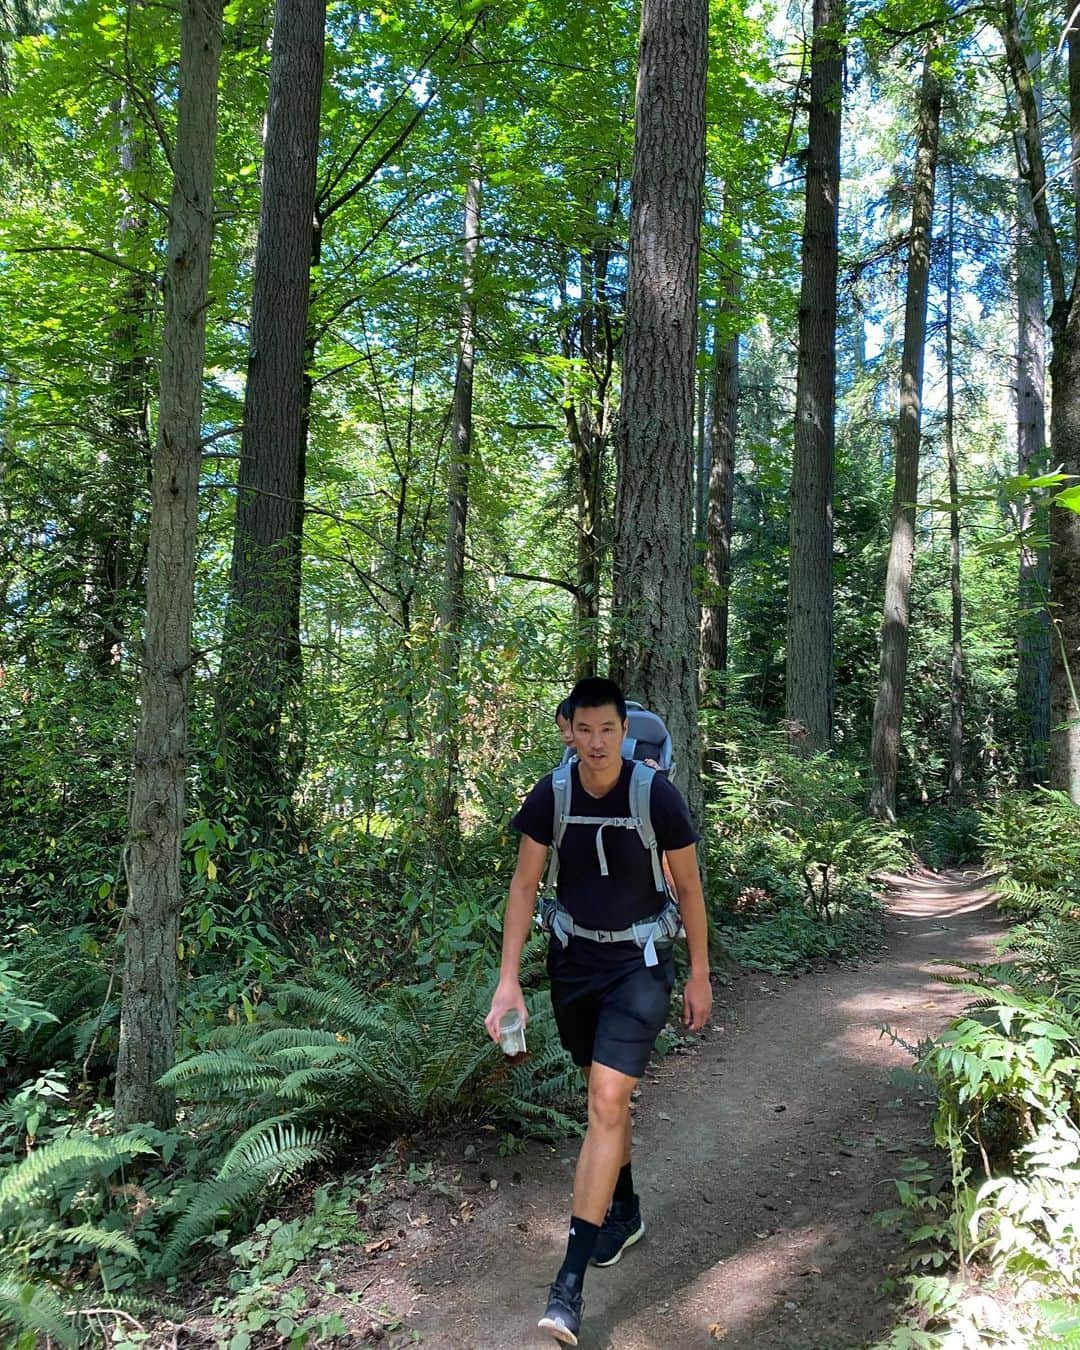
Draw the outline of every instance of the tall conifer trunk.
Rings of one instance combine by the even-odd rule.
[[[182,896],[180,866],[185,793],[189,682],[192,665],[191,641],[202,428],[202,393],[210,253],[213,225],[212,187],[217,118],[217,85],[222,33],[222,0],[182,0],[178,119],[173,158],[174,181],[170,206],[158,434],[152,464],[152,503],[139,723],[136,737],[128,851],[129,896],[124,929],[125,960],[115,1099],[115,1127],[122,1130],[139,1120],[168,1128],[174,1123],[174,1098],[156,1082],[174,1061],[177,1016],[177,935]]]
[[[250,341],[229,599],[218,691],[228,789],[261,836],[291,823],[291,800],[303,762],[304,734],[301,694],[300,588],[309,385],[305,365],[312,257],[326,0],[278,0],[274,21],[259,232],[256,251]]]
[[[951,647],[950,678],[950,767],[948,796],[951,804],[957,807],[963,800],[963,700],[964,690],[960,518],[958,463],[955,435],[954,303],[955,203],[953,185],[953,171],[951,163],[948,172],[948,220],[945,287],[945,363],[946,385],[945,434],[948,471],[950,549]]]
[[[726,330],[734,324],[739,305],[738,238],[739,223],[737,215],[733,218],[734,256],[725,279],[725,293],[719,309],[711,387],[710,444],[704,562],[706,585],[701,620],[701,686],[704,693],[710,674],[722,674],[727,670],[731,569],[731,544],[736,443],[739,401],[739,332]],[[723,685],[719,684],[714,691],[717,698],[722,698]]]
[[[92,592],[96,632],[93,655],[98,674],[106,675],[119,672],[130,615],[131,592],[139,580],[140,550],[135,538],[136,503],[145,489],[152,455],[149,436],[150,365],[145,347],[148,303],[147,282],[136,269],[121,289],[115,325],[111,334],[108,409],[110,442],[105,469],[108,478],[97,529],[97,553]],[[123,257],[146,228],[133,189],[133,178],[145,157],[145,149],[137,138],[131,102],[125,97],[114,102],[118,131],[117,157],[125,204],[118,231],[118,251]]]
[[[612,673],[626,690],[666,718],[680,766],[680,780],[692,811],[700,817],[700,739],[697,715],[698,610],[692,583],[694,416],[698,273],[704,170],[708,0],[643,0],[640,34],[631,201],[629,268],[622,368],[622,398],[616,433],[619,456],[615,535]]]
[[[934,192],[942,94],[930,51],[925,59],[920,97],[909,254],[890,547],[887,567],[881,645],[879,688],[874,710],[871,752],[872,776],[870,811],[879,818],[895,819],[897,778],[910,623],[910,593],[914,566],[916,501],[918,489],[922,394],[932,235]]]
[[[786,687],[786,714],[791,746],[804,753],[831,748],[833,732],[833,502],[838,234],[842,85],[843,0],[814,0],[806,195],[799,318],[799,344],[790,515]]]
[[[460,745],[460,677],[462,626],[464,617],[466,533],[473,448],[473,398],[475,361],[476,275],[480,240],[482,183],[480,166],[474,162],[470,167],[464,195],[461,288],[459,306],[456,371],[450,430],[451,451],[447,493],[448,509],[439,638],[440,712],[436,767],[439,785],[436,820],[447,829],[453,830],[457,812]],[[475,106],[478,121],[483,115],[484,103],[481,97]]]
[[[1049,711],[1050,628],[1046,602],[1049,583],[1049,557],[1046,545],[1031,538],[1046,533],[1046,512],[1028,498],[1020,504],[1018,524],[1021,536],[1018,583],[1019,616],[1017,687],[1017,710],[1023,738],[1022,779],[1028,787],[1044,781],[1050,722]],[[1045,325],[1043,256],[1027,181],[1021,175],[1017,185],[1017,372],[1016,397],[1018,473],[1036,476],[1046,471],[1045,396]],[[1017,156],[1024,156],[1023,139],[1017,138]]]
[[[1051,456],[1067,474],[1080,478],[1080,296],[1074,275],[1067,276],[1058,223],[1052,216],[1047,200],[1047,176],[1041,113],[1020,26],[1015,0],[1003,0],[999,21],[1010,74],[1019,107],[1023,140],[1019,169],[1028,185],[1051,293]],[[1049,784],[1080,804],[1080,531],[1080,514],[1055,504],[1049,511],[1050,668],[1049,673],[1050,725],[1048,765]],[[1061,10],[1068,53],[1068,114],[1073,151],[1070,162],[1073,199],[1072,247],[1080,231],[1080,37],[1070,5]]]

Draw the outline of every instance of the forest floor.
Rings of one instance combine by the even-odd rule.
[[[902,1239],[875,1226],[871,1216],[898,1201],[891,1181],[908,1153],[928,1153],[930,1103],[891,1084],[889,1070],[912,1062],[904,1049],[880,1031],[886,1025],[908,1045],[940,1031],[970,997],[936,980],[937,964],[989,959],[1005,929],[986,881],[972,874],[917,872],[887,879],[883,948],[855,963],[780,977],[749,972],[718,991],[711,1026],[648,1069],[634,1114],[635,1174],[648,1236],[611,1269],[589,1271],[580,1344],[586,1350],[714,1347],[741,1350],[856,1350],[889,1331],[895,1314],[888,1281],[901,1279]],[[354,1344],[410,1345],[457,1350],[515,1350],[555,1345],[535,1327],[562,1256],[577,1140],[508,1152],[505,1135],[476,1133],[410,1144],[408,1156],[431,1159],[433,1166],[409,1177],[403,1166],[362,1218],[372,1241],[332,1252],[332,1280]],[[322,1286],[321,1311],[338,1303]]]

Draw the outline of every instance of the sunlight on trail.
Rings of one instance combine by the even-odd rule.
[[[699,1345],[709,1340],[721,1343],[767,1322],[777,1305],[796,1306],[789,1296],[810,1280],[821,1277],[822,1269],[814,1262],[823,1260],[835,1240],[835,1231],[815,1224],[778,1232],[710,1266],[680,1289],[678,1311],[659,1305],[670,1333],[669,1345]],[[612,1340],[620,1346],[636,1346],[635,1321],[640,1321],[640,1310],[633,1316],[612,1325]]]

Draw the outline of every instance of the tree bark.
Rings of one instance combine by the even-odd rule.
[[[592,233],[580,248],[577,281],[580,294],[579,322],[564,324],[561,335],[561,349],[566,365],[563,411],[574,464],[577,504],[575,614],[575,678],[596,674],[604,550],[604,466],[612,431],[612,387],[617,352],[608,289],[612,237],[621,213],[622,183],[616,166],[606,221],[599,215],[595,198],[582,206],[582,215],[591,221]],[[569,278],[563,287],[563,310],[570,313]]]
[[[1058,229],[1048,207],[1046,162],[1043,145],[1044,128],[1014,0],[1003,0],[999,23],[1009,69],[1020,112],[1023,148],[1018,167],[1028,186],[1051,292],[1051,457],[1066,473],[1080,478],[1080,309],[1075,281],[1068,283]],[[1050,726],[1048,762],[1048,783],[1080,805],[1080,699],[1077,694],[1080,659],[1080,514],[1052,505],[1049,514],[1050,667],[1049,672]],[[1069,9],[1063,11],[1068,51],[1068,108],[1072,144],[1071,183],[1074,199],[1074,236],[1080,204],[1078,151],[1080,147],[1080,37]]]
[[[872,779],[870,813],[880,818],[895,819],[897,778],[910,625],[910,594],[914,565],[916,502],[918,487],[922,395],[935,181],[942,95],[930,50],[925,60],[921,87],[908,262],[904,336],[890,546],[886,577],[881,643],[879,688],[874,710],[871,752]]]
[[[436,818],[442,828],[453,829],[456,825],[460,744],[460,676],[462,623],[464,618],[466,534],[473,442],[473,398],[475,361],[476,275],[480,242],[482,182],[480,165],[474,162],[470,167],[464,195],[461,286],[458,324],[457,361],[450,430],[451,452],[447,492],[448,510],[439,634],[440,716],[436,764],[440,784]],[[477,121],[483,116],[484,99],[476,100]]]
[[[182,0],[178,115],[164,291],[164,319],[158,435],[153,457],[151,520],[140,715],[135,748],[128,851],[129,898],[125,918],[125,960],[115,1099],[115,1127],[122,1130],[137,1121],[150,1121],[166,1129],[175,1122],[173,1095],[156,1084],[174,1060],[177,1011],[177,934],[182,899],[180,865],[185,793],[188,690],[192,665],[191,637],[201,444],[202,390],[213,212],[212,195],[223,0]]]
[[[948,223],[945,288],[945,365],[946,387],[945,432],[948,473],[950,545],[951,648],[950,677],[950,767],[948,797],[951,805],[959,806],[963,799],[963,705],[964,697],[963,628],[958,461],[955,438],[955,409],[953,297],[954,275],[955,208],[952,165],[948,172]]]
[[[132,593],[139,579],[138,550],[133,536],[137,502],[145,488],[152,456],[149,425],[150,367],[145,346],[146,313],[148,305],[145,280],[137,273],[123,287],[115,326],[111,334],[112,364],[109,377],[108,414],[110,449],[104,469],[107,478],[100,516],[96,524],[97,544],[93,584],[95,638],[92,653],[98,675],[118,674],[131,616]],[[119,225],[118,254],[122,257],[130,244],[146,227],[131,189],[132,179],[146,153],[137,139],[130,101],[125,97],[114,103],[119,139],[117,154],[120,179],[125,186],[125,210]]]
[[[1046,512],[1029,497],[1019,503],[1018,522],[1021,543],[1018,582],[1019,619],[1017,685],[1017,710],[1022,732],[1021,782],[1030,787],[1045,780],[1050,720],[1049,691],[1050,634],[1047,598],[1049,583],[1049,554],[1045,543],[1035,541],[1047,530]],[[1027,180],[1020,175],[1017,186],[1017,374],[1016,397],[1018,473],[1035,476],[1047,472],[1045,417],[1045,326],[1043,258]],[[1017,157],[1024,155],[1023,139],[1017,138]]]
[[[314,222],[326,0],[277,0],[273,33],[260,220],[254,272],[251,331],[228,608],[219,685],[219,712],[228,791],[250,824],[262,835],[291,823],[291,800],[303,762],[302,665],[299,626],[308,401],[307,371],[310,270],[317,243]]]
[[[741,299],[737,258],[739,222],[736,215],[733,220],[735,258],[725,278],[725,295],[719,308],[711,388],[711,430],[704,559],[705,591],[701,617],[701,691],[704,696],[711,675],[727,672],[735,450],[738,422],[739,392],[739,334],[735,326]],[[712,691],[717,703],[723,704],[723,685],[720,681]]]
[[[786,709],[789,743],[802,754],[830,749],[833,736],[834,661],[833,654],[833,503],[838,237],[842,80],[843,0],[814,0],[806,195],[799,322],[799,343],[789,536]]]
[[[614,595],[611,670],[626,690],[666,718],[680,766],[680,779],[692,812],[701,818],[700,737],[697,716],[698,611],[693,586],[693,504],[694,411],[698,273],[704,166],[708,9],[706,0],[644,0],[640,31],[630,229],[629,267],[622,372],[622,398],[616,433],[619,461],[615,519]]]

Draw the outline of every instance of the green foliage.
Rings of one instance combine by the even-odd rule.
[[[118,942],[99,943],[87,929],[77,928],[53,933],[26,926],[15,934],[11,958],[19,963],[23,988],[45,1011],[46,1016],[23,1028],[0,1031],[0,1071],[6,1057],[9,1062],[7,1074],[0,1072],[0,1083],[14,1073],[45,1072],[69,1061],[101,1073],[108,1072],[115,1050],[119,1011],[119,982],[109,978],[122,958]]]
[[[983,851],[982,832],[983,816],[973,808],[959,808],[944,806],[931,806],[908,811],[903,818],[903,828],[911,836],[915,853],[930,869],[937,870],[965,865],[981,858]]]
[[[511,1067],[481,1025],[490,1002],[491,984],[477,972],[452,984],[429,983],[372,992],[337,974],[325,972],[313,975],[310,984],[272,987],[248,1023],[222,1028],[208,1037],[207,1048],[179,1062],[164,1080],[203,1105],[234,1115],[247,1112],[259,1119],[280,1111],[299,1112],[344,1130],[386,1133],[469,1113],[495,1115],[535,1132],[561,1134],[577,1128],[565,1107],[577,1093],[577,1077],[559,1044],[546,1000],[535,1007],[529,1026],[530,1058]]]
[[[2,1049],[5,1040],[10,1040],[14,1034],[23,1034],[59,1020],[43,1005],[33,1000],[22,997],[23,975],[9,965],[5,958],[0,957],[0,1068],[8,1061]]]
[[[1009,960],[964,967],[965,975],[941,977],[975,996],[966,1014],[920,1051],[917,1070],[934,1083],[939,1099],[934,1136],[952,1160],[952,1187],[931,1197],[925,1189],[903,1201],[922,1214],[933,1210],[933,1221],[911,1232],[912,1240],[934,1238],[935,1263],[975,1261],[1024,1294],[1016,1338],[1000,1343],[1021,1346],[1069,1344],[1076,1329],[1067,1311],[1080,1303],[1080,943],[1077,935],[1075,873],[1077,810],[1061,794],[1040,792],[1006,797],[984,815],[982,835],[992,866],[1006,869],[996,882],[1007,904],[1027,917],[1008,937]],[[931,1289],[912,1284],[911,1291],[925,1318],[936,1319],[959,1337],[996,1333],[990,1304],[971,1300],[945,1281]]]
[[[86,1197],[105,1187],[111,1175],[139,1156],[153,1152],[149,1144],[135,1133],[108,1139],[81,1132],[55,1138],[0,1174],[0,1323],[17,1336],[47,1335],[63,1346],[81,1343],[80,1327],[73,1317],[78,1307],[47,1272],[93,1254],[111,1253],[138,1260],[138,1249],[126,1235],[89,1220],[70,1225],[62,1216],[72,1212],[91,1213]]]
[[[244,1350],[257,1336],[271,1331],[297,1345],[318,1344],[329,1337],[346,1335],[347,1328],[338,1313],[306,1313],[309,1283],[322,1291],[335,1292],[320,1267],[312,1268],[312,1259],[346,1244],[359,1245],[365,1237],[358,1224],[355,1209],[358,1189],[346,1184],[331,1191],[321,1187],[314,1192],[311,1213],[292,1220],[273,1218],[258,1224],[249,1236],[228,1248],[234,1266],[229,1278],[230,1294],[215,1299],[212,1312],[222,1321],[218,1333],[228,1337],[229,1350]],[[295,1270],[307,1263],[304,1285],[285,1285]]]
[[[704,844],[715,925],[725,949],[746,967],[777,971],[802,964],[809,958],[851,956],[871,945],[880,933],[880,909],[871,894],[868,876],[879,871],[902,868],[908,853],[901,833],[865,817],[865,788],[857,772],[838,759],[824,756],[803,760],[773,746],[750,753],[740,741],[728,740],[723,747],[725,759],[712,780]]]
[[[982,836],[986,866],[1003,874],[996,883],[1002,907],[1027,915],[1039,914],[1044,920],[1070,918],[1070,911],[1080,906],[1080,809],[1063,793],[1040,789],[1033,793],[1014,793],[1003,797],[983,815]]]
[[[220,1218],[274,1186],[279,1185],[328,1154],[328,1146],[320,1129],[299,1125],[286,1118],[277,1117],[260,1121],[245,1132],[229,1151],[214,1178],[192,1184],[180,1183],[171,1200],[180,1210],[180,1215],[154,1265],[155,1272],[164,1275],[175,1273],[195,1242],[214,1227]]]

